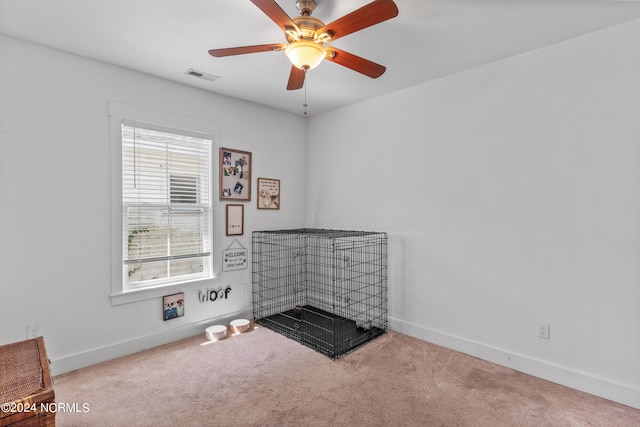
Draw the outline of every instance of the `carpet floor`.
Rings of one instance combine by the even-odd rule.
[[[57,376],[53,379],[57,402],[64,402],[72,410],[59,412],[56,417],[57,426],[343,426],[583,426],[640,427],[640,411],[394,332],[390,331],[343,358],[334,360],[258,325],[251,331],[214,342],[205,340],[204,334]]]

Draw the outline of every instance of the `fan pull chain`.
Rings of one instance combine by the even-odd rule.
[[[307,116],[307,106],[308,108],[307,99],[307,68],[304,68],[304,72],[305,76],[304,81],[304,105],[303,103],[304,111],[304,115]]]

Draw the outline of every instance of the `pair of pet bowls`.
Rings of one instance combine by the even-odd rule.
[[[215,341],[220,340],[226,338],[229,330],[226,325],[213,325],[205,329],[205,335],[207,339],[211,341]],[[230,322],[229,328],[233,334],[239,333],[243,333],[249,331],[251,327],[251,322],[246,319],[237,319]]]

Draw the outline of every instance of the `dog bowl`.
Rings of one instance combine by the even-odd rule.
[[[250,328],[250,321],[246,319],[235,319],[237,320],[233,320],[230,324],[231,328],[232,333],[240,333],[247,332]]]
[[[227,327],[223,325],[215,325],[208,327],[205,331],[205,335],[208,340],[215,341],[220,340],[226,338],[227,332]]]

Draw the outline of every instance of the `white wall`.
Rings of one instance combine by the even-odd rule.
[[[308,226],[362,229],[390,232],[389,306],[390,328],[517,369],[640,408],[640,49],[640,20],[311,118],[309,127]],[[536,338],[538,321],[551,324],[551,340]]]
[[[112,101],[215,123],[220,127],[219,145],[253,152],[253,186],[257,177],[281,178],[283,203],[280,211],[257,211],[255,198],[245,205],[245,234],[237,240],[250,250],[252,230],[305,226],[305,201],[306,119],[217,95],[128,70],[0,36],[0,214],[0,283],[2,306],[0,313],[0,344],[26,339],[27,325],[40,324],[55,374],[192,334],[203,333],[207,325],[251,314],[250,269],[224,273],[210,284],[210,288],[233,287],[228,301],[201,304],[197,288],[187,292],[185,317],[163,322],[161,297],[129,304],[111,305],[110,143],[108,105]],[[224,203],[220,203],[215,231],[224,234]],[[219,245],[225,249],[234,240],[223,235]]]

